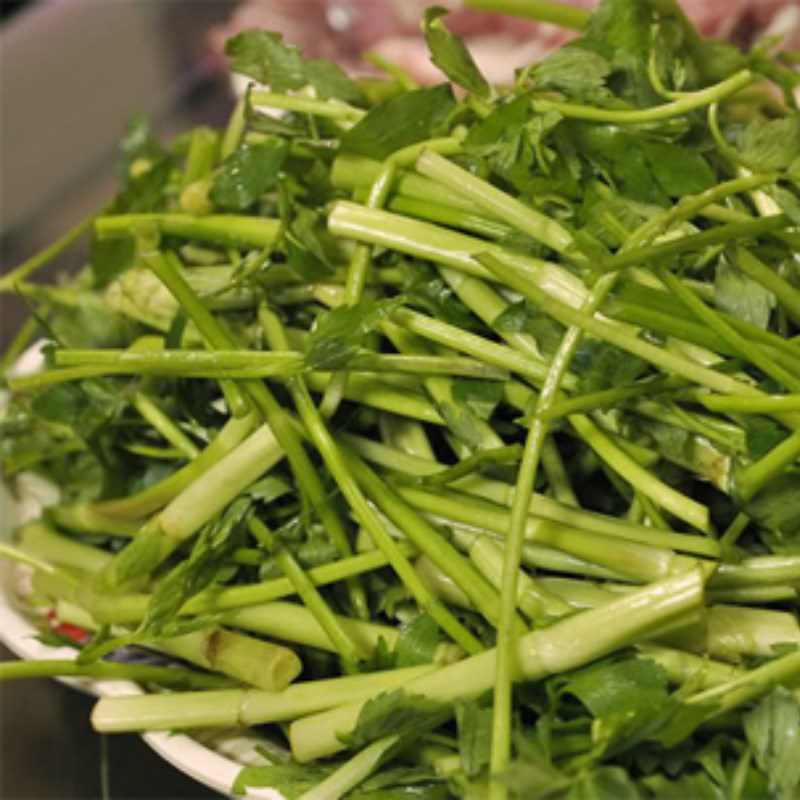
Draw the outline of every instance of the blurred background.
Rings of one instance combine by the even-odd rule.
[[[357,56],[368,47],[398,63],[424,82],[437,79],[417,30],[425,0],[59,0],[0,0],[0,272],[14,267],[84,218],[116,192],[117,144],[130,117],[141,111],[151,116],[156,132],[166,138],[196,124],[223,125],[232,104],[222,51],[226,36],[247,26],[279,29],[310,56],[336,59],[352,71],[364,70]],[[50,681],[32,681],[0,689],[0,798],[208,797],[212,796],[155,757],[137,737],[99,738],[89,728],[90,700]],[[514,68],[541,58],[564,40],[564,32],[551,26],[456,10],[447,23],[467,38],[479,64],[491,80],[502,81]],[[749,43],[774,33],[785,33],[800,47],[800,0],[681,0],[685,10],[705,33]],[[3,294],[0,298],[0,352],[23,318],[26,308],[16,299]],[[50,267],[50,271],[68,270],[82,261],[79,246]],[[458,0],[437,3],[457,9]],[[569,0],[575,4],[590,6],[592,0]],[[11,655],[0,648],[0,659]]]

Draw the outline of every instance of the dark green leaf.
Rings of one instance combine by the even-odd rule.
[[[203,527],[188,558],[180,563],[160,581],[152,595],[144,618],[137,632],[139,636],[150,637],[162,636],[166,630],[174,621],[185,602],[212,583],[233,546],[232,540],[250,507],[251,499],[245,496],[234,500],[223,513]]]
[[[335,98],[346,102],[361,103],[365,97],[357,83],[348,78],[338,66],[326,60],[304,60],[298,47],[284,43],[281,34],[259,30],[246,30],[226,41],[226,52],[231,62],[231,70],[248,76],[267,85],[275,92],[300,89],[312,85],[321,99]]]
[[[535,67],[531,74],[538,89],[554,90],[576,99],[596,102],[609,98],[611,94],[604,84],[613,67],[606,58],[595,52],[581,47],[567,46],[557,50]]]
[[[284,44],[280,33],[253,29],[240,32],[226,42],[225,51],[230,60],[232,71],[248,76],[261,83],[268,84],[272,90],[279,92],[300,89],[307,85],[307,80],[303,60],[299,50],[296,46]]]
[[[403,293],[409,304],[415,306],[444,321],[466,330],[474,330],[477,326],[475,316],[461,301],[452,289],[433,268],[418,262],[407,262],[402,265],[403,279]]]
[[[379,301],[364,300],[353,306],[342,306],[329,310],[320,316],[310,334],[306,349],[305,360],[309,369],[323,371],[344,367],[352,357],[356,355],[366,342],[367,337],[381,321],[388,317],[401,302],[400,298]]]
[[[587,339],[582,342],[576,351],[572,361],[572,371],[578,376],[581,390],[587,393],[601,390],[607,388],[628,384],[640,377],[647,368],[647,364],[643,360],[609,344],[595,339]]]
[[[749,415],[746,420],[746,443],[749,457],[753,460],[761,459],[788,436],[788,432],[771,418],[755,415]]]
[[[342,151],[375,159],[382,160],[397,150],[432,137],[456,105],[450,85],[442,85],[410,91],[378,103],[354,126],[342,136],[341,145]]]
[[[755,709],[747,713],[744,718],[744,729],[758,765],[768,776],[770,791],[777,800],[791,800],[800,794],[800,705],[792,693],[784,687],[777,687],[759,703]]]
[[[344,739],[351,749],[360,749],[372,742],[390,735],[405,736],[418,736],[441,725],[452,714],[449,706],[418,695],[407,695],[401,688],[392,692],[381,694],[365,703],[360,712],[356,726],[353,732]]]
[[[764,329],[768,327],[771,313],[776,304],[776,298],[771,292],[731,265],[726,258],[721,258],[718,262],[716,270],[714,302],[718,308],[738,318]]]
[[[318,96],[322,99],[336,99],[353,104],[362,105],[365,101],[365,96],[358,83],[348,78],[339,66],[327,60],[310,60],[305,62],[305,70],[308,82],[315,89]]]
[[[287,263],[303,278],[308,281],[322,280],[330,277],[334,269],[327,254],[324,243],[320,217],[317,213],[298,205],[294,210],[295,215],[289,231],[285,234],[287,257]]]
[[[687,194],[697,194],[716,184],[716,177],[708,162],[700,151],[695,147],[686,147],[676,144],[661,142],[646,142],[642,145],[645,158],[656,180],[664,192],[670,197],[677,198]]]
[[[404,629],[398,639],[395,649],[398,667],[404,667],[432,663],[439,640],[439,627],[433,618],[425,614],[420,616]]]
[[[652,661],[632,658],[619,661],[603,662],[578,670],[565,677],[562,691],[576,696],[595,717],[632,713],[658,708],[667,697],[667,675],[663,669]]]
[[[458,729],[459,754],[463,771],[468,778],[472,778],[478,775],[490,762],[492,730],[493,707],[474,700],[466,700],[458,703],[456,707],[456,717]]]
[[[487,381],[476,379],[460,378],[453,381],[452,396],[454,401],[467,407],[474,415],[483,420],[488,420],[503,397],[503,384],[499,381]]]
[[[591,772],[579,775],[566,795],[566,800],[639,800],[642,796],[636,787],[627,771],[621,767],[603,766]]]
[[[244,211],[254,204],[266,191],[275,187],[278,175],[288,151],[288,145],[284,140],[274,140],[252,145],[245,143],[226,161],[221,172],[213,181],[210,198],[216,206],[229,210]]]
[[[800,504],[797,499],[800,495],[800,474],[785,474],[775,479],[744,506],[745,512],[755,521],[772,534],[769,538],[774,550],[796,552],[800,551],[800,542],[797,537],[800,532]]]
[[[800,112],[795,112],[782,118],[773,120],[755,119],[744,129],[739,143],[741,155],[747,164],[764,171],[787,169],[800,155]]]
[[[481,148],[493,147],[510,133],[518,132],[522,126],[531,116],[530,94],[522,94],[511,101],[498,106],[486,118],[479,121],[470,127],[465,143],[468,148],[474,148],[481,152]]]
[[[245,795],[248,788],[265,788],[278,790],[288,800],[298,800],[308,791],[323,780],[332,772],[333,768],[307,764],[286,763],[244,767],[238,774],[231,790],[234,795]]]
[[[490,87],[478,68],[462,39],[448,30],[441,18],[448,13],[447,9],[436,6],[427,9],[424,18],[424,29],[426,41],[431,55],[431,60],[450,80],[469,91],[482,96],[489,95]]]
[[[135,253],[135,240],[131,237],[123,237],[107,239],[101,239],[94,235],[90,241],[89,259],[96,285],[103,286],[107,284],[123,271],[133,264]]]

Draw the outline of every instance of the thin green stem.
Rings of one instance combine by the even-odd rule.
[[[549,23],[576,30],[583,28],[590,18],[590,12],[585,9],[550,0],[464,0],[463,6],[477,10],[512,15]]]
[[[326,601],[288,549],[277,543],[272,533],[262,521],[255,517],[251,517],[248,522],[250,530],[259,542],[274,554],[275,560],[296,591],[305,606],[312,614],[346,664],[353,665],[365,655],[340,624]]]
[[[703,393],[699,393],[692,397],[702,404],[708,410],[734,414],[777,414],[800,411],[800,394],[786,395],[767,395],[760,397],[748,397],[728,396]]]
[[[180,689],[219,689],[231,684],[230,679],[216,675],[209,675],[183,668],[164,667],[142,664],[132,664],[100,661],[89,664],[78,664],[74,661],[66,660],[30,660],[28,661],[11,661],[0,664],[0,681],[50,677],[89,677],[104,680],[128,680],[145,683],[155,683]]]
[[[410,563],[386,530],[382,522],[368,502],[347,466],[340,450],[329,433],[302,379],[296,378],[289,381],[289,389],[298,412],[311,438],[360,524],[365,528],[375,543],[384,553],[395,572],[422,608],[428,612],[451,638],[468,652],[478,652],[482,647],[476,638],[436,599],[422,582]],[[259,313],[260,320],[271,345],[280,349],[286,349],[288,345],[281,321],[263,305]]]
[[[132,400],[132,404],[141,415],[165,440],[171,444],[189,460],[193,459],[199,455],[199,449],[159,406],[157,402],[141,391],[135,394]]]
[[[250,100],[253,105],[280,109],[297,113],[333,119],[349,121],[357,121],[365,115],[365,111],[338,100],[321,100],[301,95],[289,95],[257,90],[250,93]]]
[[[714,85],[686,95],[674,101],[644,109],[622,110],[600,108],[577,104],[547,100],[533,100],[533,109],[539,113],[554,111],[568,118],[616,124],[639,124],[660,121],[684,115],[734,94],[754,81],[755,77],[750,71],[745,69]]]
[[[710,308],[680,280],[669,271],[663,268],[657,268],[656,273],[660,279],[695,315],[699,321],[713,330],[727,342],[739,356],[758,367],[765,373],[795,392],[800,391],[800,380],[776,362],[759,348],[757,344],[748,341],[742,336],[719,315]]]
[[[16,284],[25,280],[33,273],[49,263],[67,249],[85,233],[91,228],[98,214],[92,214],[43,250],[30,258],[0,278],[0,293],[13,290]]]
[[[416,170],[427,177],[446,186],[455,193],[465,196],[489,213],[560,253],[567,253],[573,244],[573,238],[570,232],[559,223],[534,209],[434,152],[426,149],[419,157],[416,163]]]
[[[725,244],[783,229],[792,224],[785,214],[776,214],[771,216],[744,222],[737,222],[721,225],[702,232],[668,240],[653,244],[622,251],[599,263],[598,268],[604,271],[613,271],[688,251],[699,250],[712,245]]]
[[[766,486],[773,479],[786,468],[794,463],[800,456],[800,430],[798,430],[760,459],[743,470],[736,479],[736,489],[743,500],[748,501]]]

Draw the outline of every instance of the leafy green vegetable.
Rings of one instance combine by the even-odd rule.
[[[795,697],[786,688],[778,687],[760,702],[757,707],[744,716],[744,731],[753,751],[756,763],[769,777],[769,790],[778,800],[789,800],[797,795],[800,785],[800,716],[800,705]]]
[[[431,60],[453,82],[480,96],[489,95],[490,87],[478,68],[462,39],[448,30],[441,18],[448,13],[446,9],[439,7],[431,7],[426,10],[424,20],[424,29],[426,41],[431,54]]]
[[[275,187],[278,175],[288,151],[287,145],[283,140],[275,140],[252,145],[245,143],[238,149],[224,165],[222,172],[212,181],[211,198],[215,205],[228,210],[241,211],[245,210],[255,203],[267,190]]]
[[[247,794],[248,788],[256,789],[262,787],[277,789],[289,800],[298,800],[308,791],[330,774],[331,769],[327,767],[319,767],[314,765],[287,763],[245,767],[239,772],[231,790],[233,794],[238,796]]]
[[[398,667],[410,666],[429,663],[433,662],[436,648],[440,640],[439,627],[433,618],[428,615],[422,615],[415,620],[403,631],[398,640],[395,650]]]
[[[341,147],[343,152],[381,160],[402,148],[430,138],[435,135],[454,107],[455,103],[451,87],[445,84],[416,90],[387,99],[373,106],[363,118],[342,136]]]
[[[750,165],[763,171],[787,169],[800,155],[800,114],[796,111],[782,118],[771,120],[753,119],[742,132],[739,144],[741,156]]]
[[[469,778],[473,778],[479,775],[489,763],[490,757],[493,710],[492,705],[473,700],[458,703],[456,710],[456,716],[458,731],[459,753],[463,772]]]
[[[330,310],[319,318],[309,337],[305,358],[308,368],[318,370],[330,370],[345,366],[354,355],[364,346],[367,336],[388,316],[399,306],[399,300],[379,301],[364,300],[353,306],[344,306]]]
[[[614,715],[636,714],[658,709],[667,698],[667,676],[663,669],[650,660],[632,659],[607,662],[588,667],[571,674],[565,681],[561,691],[570,693],[578,698],[594,716],[599,718]]]
[[[764,456],[787,437],[786,431],[772,419],[752,414],[746,421],[746,443],[749,457],[753,460],[758,460]]]
[[[226,44],[226,51],[233,71],[250,77],[261,83],[268,84],[273,91],[299,90],[310,84],[322,99],[333,98],[356,103],[363,101],[363,93],[355,82],[347,78],[340,68],[328,61],[320,60],[304,61],[298,47],[285,44],[278,33],[256,30],[246,30],[229,39]]]
[[[771,292],[737,269],[725,258],[721,258],[717,263],[714,285],[714,302],[718,308],[740,319],[766,329],[768,326],[772,311],[776,304],[776,298]]]
[[[531,74],[538,88],[562,92],[571,97],[598,103],[613,97],[606,85],[606,80],[613,70],[610,62],[597,52],[581,47],[573,47],[560,48],[534,67]]]
[[[381,694],[365,703],[359,715],[356,726],[352,733],[346,737],[347,744],[354,749],[359,749],[372,742],[390,735],[403,736],[417,736],[442,724],[450,715],[449,709],[444,705],[421,696],[408,695],[401,688],[392,692]]]

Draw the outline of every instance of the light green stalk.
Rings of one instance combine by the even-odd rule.
[[[178,730],[204,727],[245,727],[291,720],[330,708],[338,704],[367,698],[378,692],[391,690],[433,671],[434,667],[426,665],[315,681],[295,683],[278,692],[250,689],[232,689],[221,691],[187,692],[125,697],[103,697],[95,704],[92,714],[92,725],[97,732],[114,733],[153,730]]]
[[[636,641],[655,626],[665,623],[701,605],[704,579],[700,570],[691,570],[638,590],[599,609],[586,611],[555,623],[551,627],[526,634],[516,645],[517,667],[514,680],[533,681],[577,667]],[[404,688],[409,695],[421,695],[443,703],[477,696],[491,687],[494,680],[496,651],[489,650],[408,683]],[[352,730],[363,706],[363,701],[340,706],[329,711],[307,717],[292,724],[289,733],[294,758],[304,763],[339,752],[345,747],[339,736]]]
[[[274,554],[275,561],[289,580],[308,611],[313,615],[320,628],[324,631],[335,651],[339,653],[346,665],[351,667],[365,655],[342,625],[314,584],[309,578],[289,550],[281,545],[263,522],[254,516],[248,522],[250,530],[262,546]]]
[[[756,77],[747,69],[738,72],[719,83],[698,91],[685,94],[679,99],[663,104],[644,109],[624,110],[597,108],[585,105],[546,100],[533,100],[533,109],[539,113],[555,111],[565,117],[569,118],[616,124],[639,124],[664,120],[684,115],[734,94],[754,81]]]
[[[325,426],[302,379],[290,379],[289,387],[293,400],[311,438],[360,524],[366,529],[376,545],[383,551],[398,576],[423,609],[430,613],[446,633],[466,651],[473,653],[482,649],[480,643],[423,584],[411,565],[386,530],[382,522],[368,502],[350,471],[341,452]],[[272,312],[262,306],[259,316],[270,344],[279,349],[287,349],[288,345],[281,322]]]

